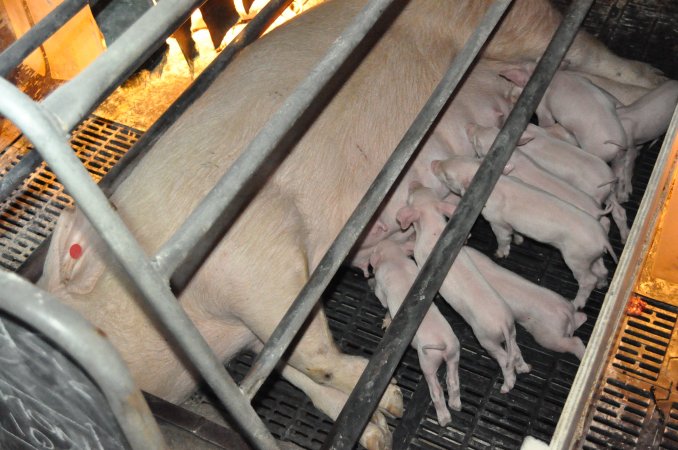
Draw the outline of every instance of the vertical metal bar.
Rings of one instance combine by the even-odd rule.
[[[139,245],[93,181],[78,159],[68,146],[66,135],[44,109],[4,79],[0,78],[0,111],[20,129],[35,146],[68,190],[136,287],[173,342],[207,382],[246,436],[258,448],[265,449],[278,448],[275,440],[227,372],[222,363],[218,360],[170,290],[167,282],[157,273]]]
[[[348,221],[328,250],[306,284],[268,340],[255,361],[250,372],[241,384],[241,390],[252,399],[263,382],[271,372],[303,324],[345,258],[391,188],[449,98],[510,4],[512,0],[498,0],[493,3],[480,24],[448,71],[367,192],[355,209]]]
[[[65,0],[46,16],[30,29],[22,36],[3,51],[0,55],[0,76],[6,77],[12,69],[16,67],[31,53],[82,9],[87,4],[87,0]]]
[[[79,364],[93,379],[104,395],[126,438],[134,450],[158,450],[167,448],[157,425],[143,396],[133,381],[128,369],[112,344],[79,314],[56,299],[15,274],[0,270],[0,308],[24,322],[46,336],[53,341]]]
[[[420,271],[401,308],[393,319],[383,338],[334,425],[322,448],[348,449],[354,446],[388,384],[403,354],[413,337],[437,292],[463,245],[470,230],[481,211],[528,122],[567,51],[593,0],[576,0],[572,5],[548,46],[535,71],[500,132],[441,236]]]
[[[189,266],[188,271],[193,272],[213,247],[213,241],[227,225],[231,224],[242,207],[250,197],[246,192],[251,180],[274,157],[280,154],[279,144],[309,107],[321,97],[322,90],[363,39],[394,0],[371,0],[335,41],[321,61],[314,67],[309,75],[285,101],[278,111],[273,115],[207,196],[196,208],[178,230],[163,246],[155,256],[155,262],[161,273],[173,274],[179,265]]]

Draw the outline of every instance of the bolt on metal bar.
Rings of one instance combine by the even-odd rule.
[[[0,76],[7,77],[8,73],[17,66],[30,54],[61,27],[80,11],[87,4],[87,0],[65,0],[46,16],[31,28],[22,36],[3,51],[0,55]]]
[[[113,345],[92,325],[78,313],[14,273],[0,271],[0,309],[21,320],[53,341],[70,356],[91,376],[106,398],[110,407],[131,447],[136,450],[158,450],[167,448],[159,429],[143,396],[135,384],[128,369]]]
[[[302,326],[336,272],[390,190],[457,86],[510,4],[512,0],[497,0],[492,5],[458,57],[454,61],[440,83],[358,205],[310,277],[308,281],[270,337],[254,362],[250,371],[241,384],[241,389],[250,399],[254,396],[261,385],[272,371]]]
[[[320,99],[325,87],[394,0],[371,0],[334,42],[323,58],[311,71],[308,77],[300,83],[264,126],[216,185],[169,240],[163,245],[154,258],[156,266],[161,273],[171,275],[181,264],[183,273],[188,271],[190,276],[212,248],[215,236],[232,223],[242,207],[250,197],[247,192],[249,184],[271,159],[280,157],[281,151],[279,145],[312,104]]]
[[[500,176],[528,122],[567,51],[593,0],[575,0],[548,46],[535,71],[481,165],[457,208],[414,282],[401,308],[395,316],[328,436],[322,448],[341,449],[353,448],[387,386],[397,366],[431,304],[433,299],[461,249],[472,227]]]
[[[257,448],[264,449],[278,448],[275,440],[230,376],[212,351],[170,290],[166,280],[158,274],[138,243],[112,208],[103,193],[96,185],[69,146],[67,136],[47,111],[4,79],[0,78],[0,112],[17,126],[34,145],[67,189],[121,266],[163,328],[166,336],[203,377],[238,425],[247,439]]]

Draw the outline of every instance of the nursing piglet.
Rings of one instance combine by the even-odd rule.
[[[511,175],[518,178],[531,186],[542,190],[582,210],[598,220],[607,232],[609,231],[609,220],[605,216],[610,210],[602,210],[593,198],[573,185],[554,175],[541,167],[527,155],[521,151],[528,139],[523,138],[519,143],[521,149],[515,149],[510,159]],[[467,128],[471,142],[478,156],[484,157],[489,149],[491,144],[499,130],[495,127],[488,128],[470,125]]]
[[[659,86],[628,106],[618,107],[617,113],[626,133],[629,144],[628,152],[624,156],[623,167],[624,177],[628,179],[632,177],[636,158],[639,150],[638,146],[654,140],[658,138],[665,133],[678,103],[678,81],[669,80]],[[633,190],[630,182],[626,187],[626,191],[621,196],[626,200]]]
[[[625,209],[618,202],[613,187],[616,179],[610,168],[604,161],[574,145],[554,137],[547,131],[533,124],[528,124],[511,159],[515,169],[510,173],[530,184],[540,188],[576,206],[595,217],[600,217],[599,205],[606,204],[605,213],[610,212],[619,230],[622,242],[626,241],[629,231]],[[467,129],[478,154],[484,156],[500,129],[469,125]],[[523,168],[531,164],[518,162],[523,159],[524,154],[538,166],[561,180],[558,191],[546,188],[535,180],[534,169],[530,179]],[[608,232],[610,230],[605,218],[601,223]]]
[[[587,317],[584,313],[575,311],[572,303],[550,290],[535,284],[504,268],[495,263],[484,254],[470,247],[466,247],[466,252],[475,265],[485,278],[502,297],[512,311],[516,322],[525,328],[534,338],[536,342],[545,348],[555,351],[573,353],[579,360],[583,357],[585,346],[579,337],[573,337],[573,332],[585,322]]]
[[[448,405],[456,411],[461,409],[460,389],[458,371],[460,352],[460,344],[450,325],[433,303],[424,318],[412,341],[412,347],[416,349],[422,371],[427,382],[439,424],[445,427],[451,420],[451,415],[445,404],[443,391],[437,376],[438,367],[445,361],[447,369],[446,380],[449,398]],[[373,268],[376,282],[375,293],[379,300],[388,307],[390,314],[394,316],[402,304],[419,271],[414,261],[410,259],[401,245],[391,240],[383,240],[376,245],[370,259],[370,264]]]
[[[607,250],[616,262],[616,256],[601,225],[593,217],[577,208],[543,191],[534,188],[514,177],[501,176],[481,213],[490,224],[498,242],[497,256],[504,257],[509,254],[512,235],[514,230],[524,235],[558,248],[579,285],[579,290],[573,304],[579,308],[583,307],[593,288],[606,286],[607,280],[607,272],[601,255]],[[455,193],[464,194],[480,164],[476,158],[455,157],[444,161],[433,161],[432,171]]]
[[[464,319],[471,327],[480,344],[500,365],[504,378],[504,382],[501,388],[502,394],[507,392],[515,385],[516,373],[528,373],[531,367],[525,363],[515,339],[515,327],[511,311],[499,295],[486,281],[470,262],[467,256],[462,250],[440,288],[440,294]],[[397,218],[403,228],[414,225],[416,236],[414,251],[415,259],[420,266],[425,262],[446,224],[444,215],[451,215],[456,206],[442,201],[429,189],[414,182],[410,187],[408,205],[399,211]],[[504,341],[506,349],[501,346]]]
[[[582,148],[608,162],[614,159],[619,152],[625,150],[627,145],[625,132],[616,113],[618,102],[614,97],[599,88],[587,79],[571,71],[561,70],[556,72],[536,111],[541,126],[548,126],[559,123],[573,134]],[[534,69],[534,64],[526,63],[521,66],[505,70],[500,73],[517,85],[513,97],[525,86]]]

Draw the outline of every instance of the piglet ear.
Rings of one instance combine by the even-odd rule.
[[[373,251],[369,259],[369,265],[371,265],[374,269],[378,268],[381,263],[383,257],[380,251]],[[370,277],[369,276],[369,273],[367,269],[367,263],[365,266],[364,273],[366,274],[366,278]]]
[[[531,134],[527,129],[520,137],[518,142],[518,146],[522,146],[530,142],[535,138],[533,134]]]
[[[409,206],[405,206],[397,212],[396,219],[400,225],[403,230],[407,229],[411,226],[413,222],[419,219],[419,215],[418,211],[413,208]]]
[[[515,67],[503,70],[500,73],[500,75],[520,87],[525,87],[531,75],[531,71],[525,67],[519,66],[521,67]]]
[[[440,201],[437,205],[437,208],[439,212],[447,217],[450,218],[456,209],[456,206],[450,203],[448,203],[444,201]]]
[[[504,168],[502,173],[505,175],[508,175],[514,169],[514,165],[511,163],[507,163]]]

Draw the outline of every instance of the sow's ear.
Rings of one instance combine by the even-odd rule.
[[[419,215],[418,211],[413,208],[409,206],[405,206],[397,212],[396,219],[400,225],[403,230],[407,229],[411,226],[413,222],[419,219]]]
[[[49,286],[55,283],[64,286],[67,292],[78,294],[86,294],[92,291],[103,271],[105,266],[96,247],[101,242],[82,212],[71,209],[63,211],[52,239],[45,265],[45,269]]]

